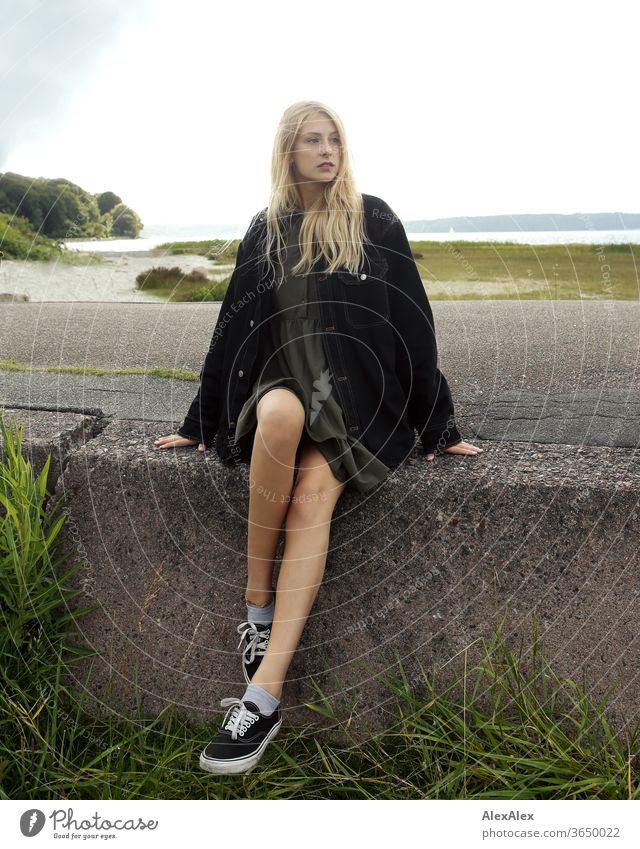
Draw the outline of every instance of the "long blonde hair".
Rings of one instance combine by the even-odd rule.
[[[299,101],[289,106],[281,117],[274,140],[271,165],[271,192],[266,214],[266,227],[263,248],[265,257],[276,279],[276,270],[272,258],[274,251],[280,274],[276,284],[281,286],[286,232],[292,221],[291,215],[303,209],[302,198],[292,175],[291,154],[302,124],[311,114],[320,112],[334,122],[340,142],[340,161],[335,178],[326,184],[320,202],[305,213],[300,230],[301,259],[292,269],[292,273],[299,274],[320,270],[330,273],[341,267],[357,273],[364,257],[363,244],[366,240],[362,199],[355,182],[343,124],[334,110],[319,101]]]

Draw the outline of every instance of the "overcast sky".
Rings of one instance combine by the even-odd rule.
[[[360,191],[383,197],[403,219],[492,214],[640,211],[637,116],[638,14],[634,0],[529,2],[409,2],[405,0],[332,3],[179,0],[0,0],[0,170],[35,176],[67,178],[91,192],[113,190],[140,214],[144,223],[244,223],[268,201],[271,144],[281,113],[293,101],[311,98],[329,103],[344,121]]]

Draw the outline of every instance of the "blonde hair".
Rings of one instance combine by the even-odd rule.
[[[325,184],[321,201],[305,212],[300,229],[301,259],[292,269],[292,273],[299,274],[320,270],[330,273],[341,267],[357,273],[364,257],[363,242],[367,241],[364,226],[362,197],[356,187],[344,127],[338,115],[329,106],[317,101],[299,101],[288,107],[281,117],[274,140],[271,165],[271,192],[266,214],[266,227],[263,248],[267,262],[276,277],[272,256],[273,250],[281,273],[276,285],[281,286],[286,232],[292,221],[292,214],[303,210],[302,198],[292,175],[291,155],[302,123],[314,113],[321,113],[334,122],[340,142],[340,159],[335,179]]]

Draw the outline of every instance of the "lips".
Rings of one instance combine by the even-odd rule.
[[[334,167],[333,163],[323,163],[317,167],[324,168]]]

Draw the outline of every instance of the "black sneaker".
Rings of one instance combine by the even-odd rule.
[[[237,774],[246,772],[258,763],[268,744],[276,735],[282,723],[280,704],[269,716],[261,714],[255,704],[249,700],[245,702],[236,698],[224,698],[220,703],[223,707],[230,706],[225,717],[222,729],[201,753],[199,762],[202,769],[217,774]]]
[[[238,626],[237,630],[241,635],[240,641],[237,648],[240,648],[244,644],[242,655],[242,665],[245,682],[248,684],[258,668],[269,643],[271,625],[266,625],[245,621]]]

